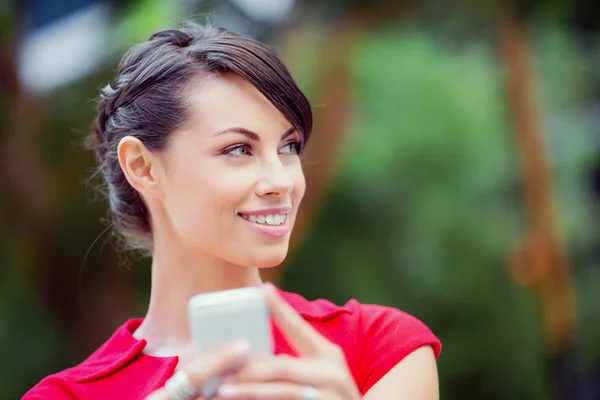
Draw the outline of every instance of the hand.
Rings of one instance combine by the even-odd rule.
[[[219,387],[218,394],[219,398],[235,400],[303,400],[307,399],[324,400],[359,400],[361,396],[350,373],[342,350],[322,336],[308,323],[284,300],[280,297],[271,285],[266,285],[267,297],[271,312],[278,326],[300,357],[279,356],[253,360],[249,362]]]
[[[235,341],[235,342],[219,347],[207,352],[202,358],[198,358],[182,369],[185,373],[191,387],[196,388],[202,388],[209,382],[214,379],[224,375],[238,367],[246,360],[250,353],[250,343],[246,341]],[[148,396],[145,400],[171,400],[168,390],[164,387],[155,391]]]

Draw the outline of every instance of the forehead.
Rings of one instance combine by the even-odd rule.
[[[197,130],[205,130],[210,133],[232,127],[241,127],[255,131],[260,135],[267,134],[274,132],[279,135],[290,127],[290,123],[272,103],[250,83],[237,75],[230,74],[217,77],[208,77],[193,83],[189,90],[187,100],[190,117],[186,126],[192,126]]]

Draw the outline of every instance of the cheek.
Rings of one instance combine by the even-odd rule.
[[[224,223],[227,217],[232,215],[236,201],[239,202],[240,192],[240,187],[232,177],[219,174],[213,167],[211,173],[207,173],[200,169],[191,169],[173,171],[166,203],[168,213],[171,217],[176,230],[184,237],[193,237],[204,241],[206,231],[208,235],[214,235],[216,231],[225,228]]]
[[[292,173],[292,178],[294,182],[294,187],[293,196],[294,200],[298,203],[302,200],[306,190],[306,185],[305,176],[302,169],[301,164],[294,169]]]

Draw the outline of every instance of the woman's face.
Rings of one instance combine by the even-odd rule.
[[[161,183],[162,205],[171,230],[184,247],[199,251],[236,265],[256,267],[272,267],[282,263],[287,253],[290,235],[305,188],[305,181],[298,152],[300,137],[283,115],[252,85],[238,76],[230,75],[197,83],[189,99],[191,117],[184,126],[172,135],[166,149],[158,154],[163,168]]]

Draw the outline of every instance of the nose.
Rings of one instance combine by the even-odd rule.
[[[256,186],[256,194],[261,197],[269,196],[280,197],[288,195],[294,188],[294,182],[289,172],[283,164],[278,159],[271,162],[264,166],[262,177]]]

